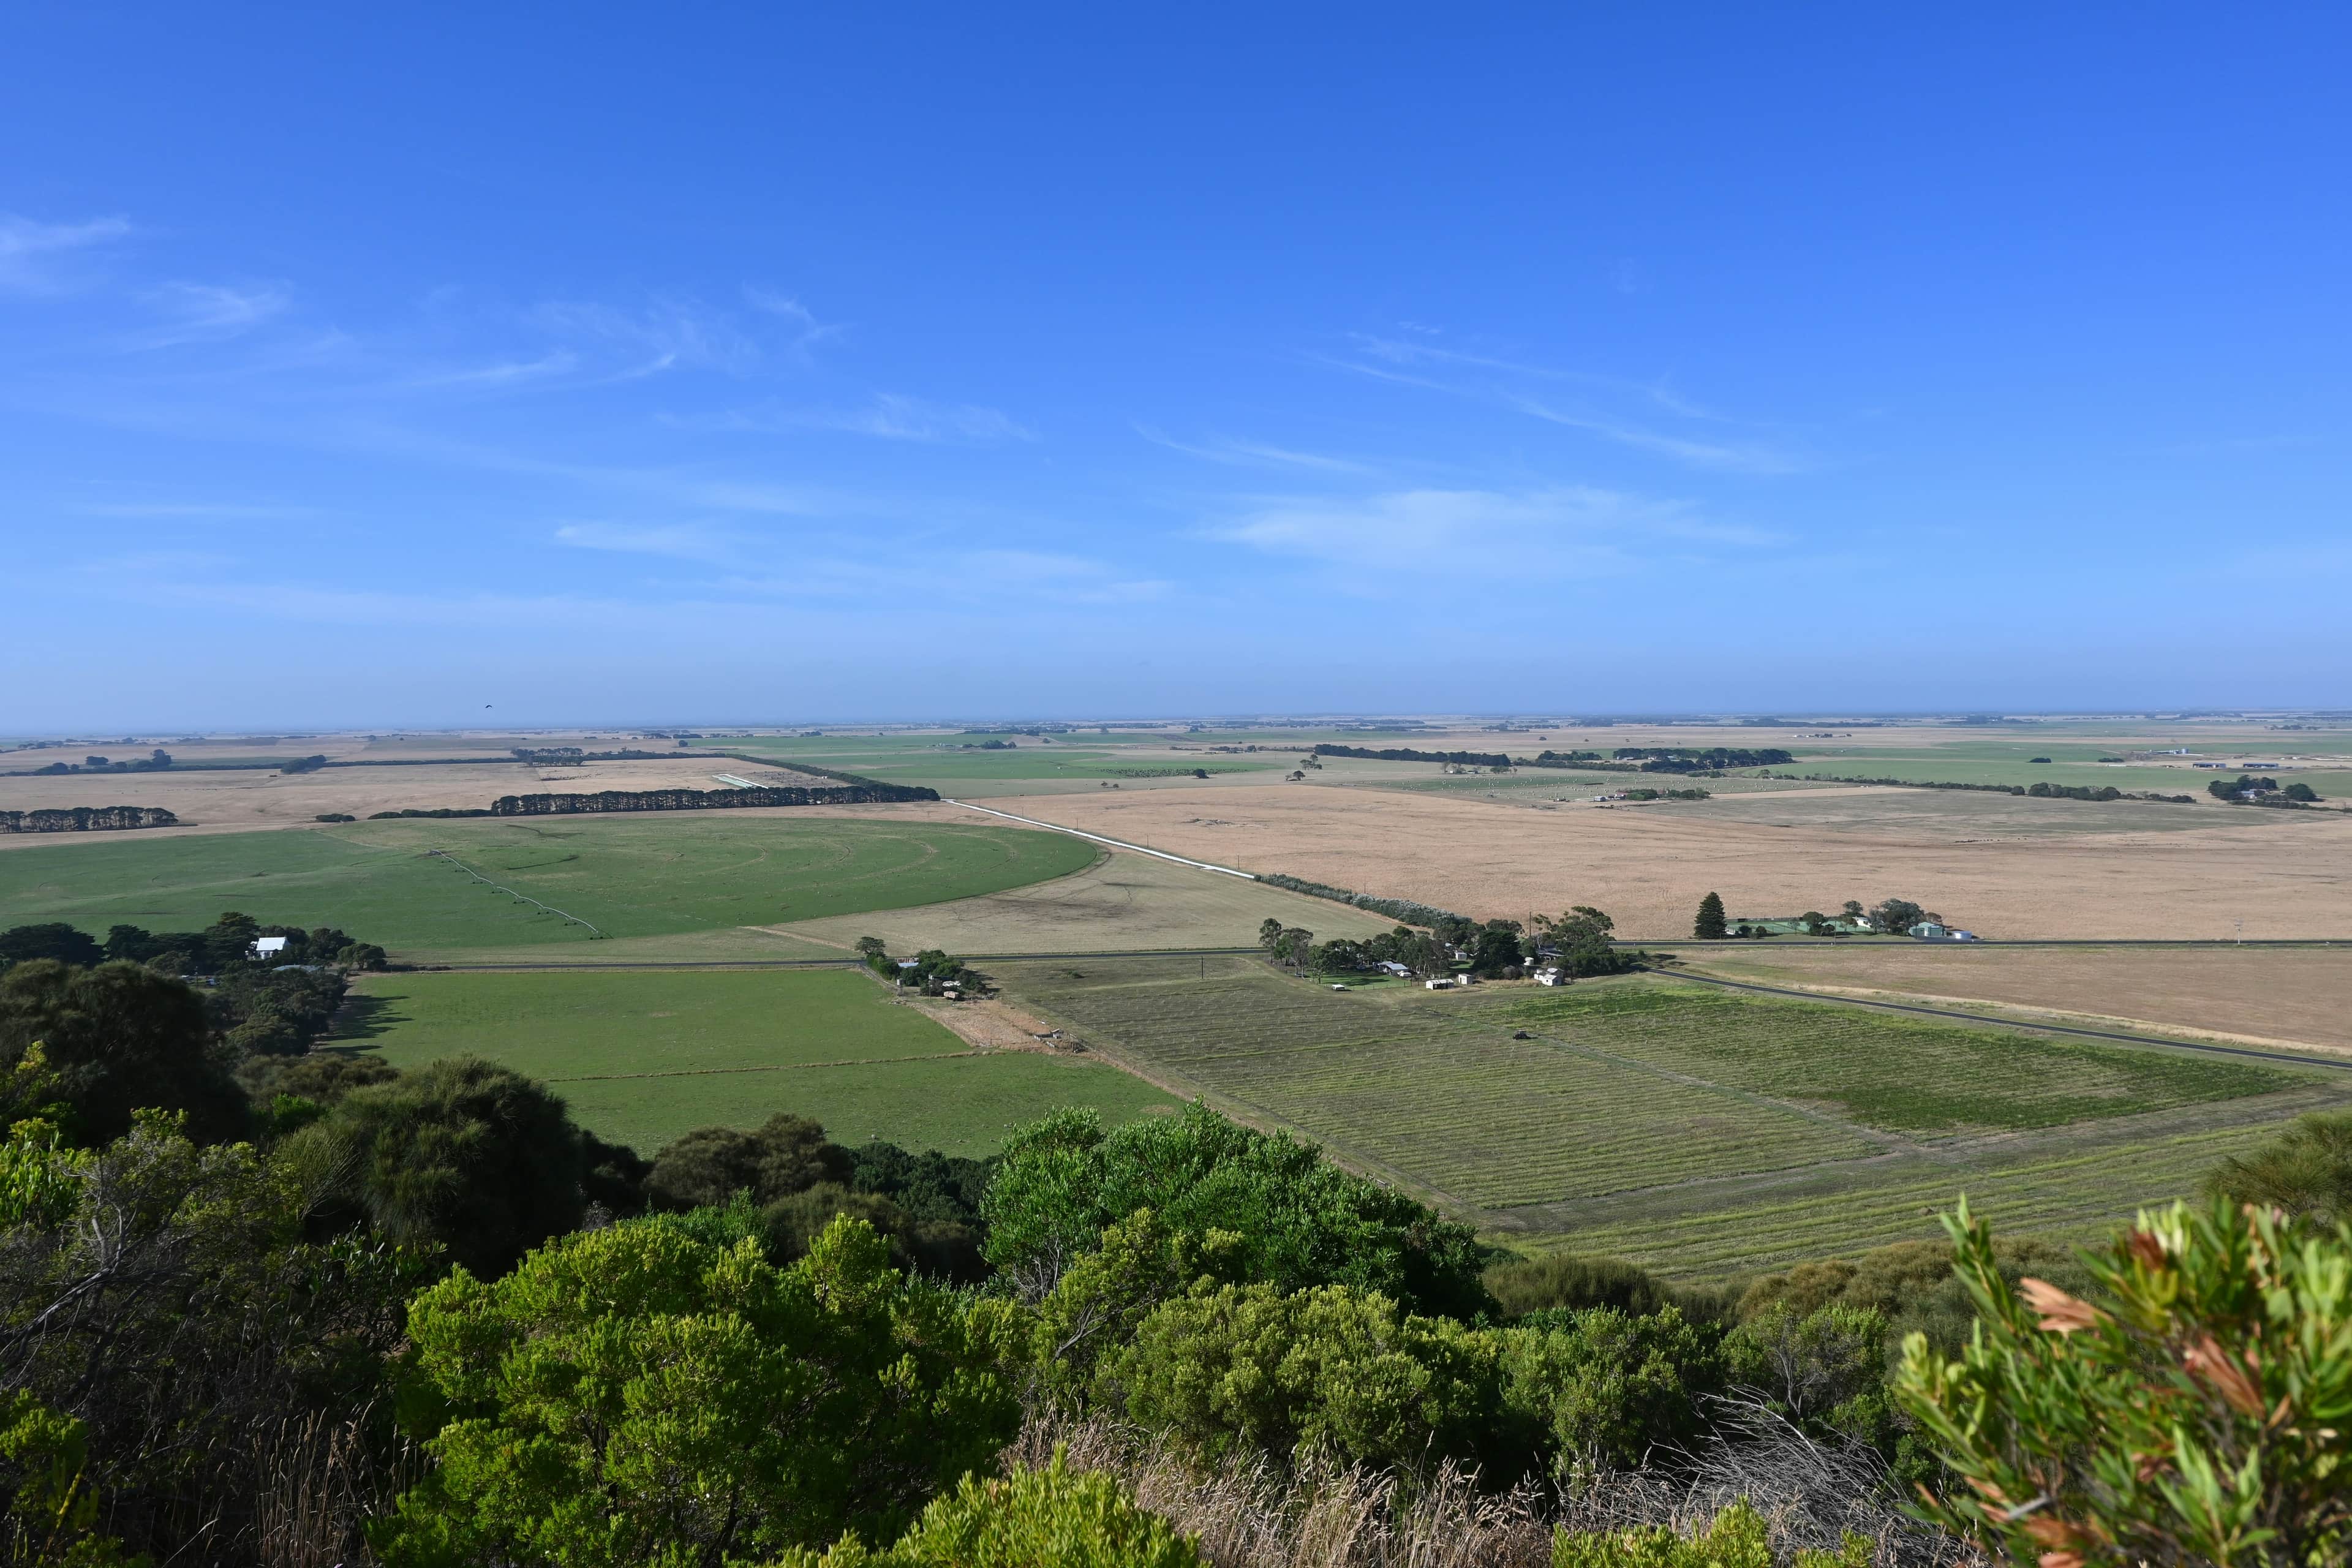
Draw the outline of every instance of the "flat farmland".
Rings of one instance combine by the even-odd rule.
[[[2052,1012],[2142,1030],[2181,1031],[2246,1043],[2352,1052],[2352,946],[2275,948],[2232,945],[2183,949],[2118,947],[2026,948],[1860,942],[1803,945],[1758,942],[1682,946],[1675,953],[1706,972],[1762,984],[1963,1005],[1990,1004]]]
[[[1045,820],[1255,872],[1278,871],[1365,892],[1419,900],[1484,919],[1594,903],[1614,914],[1621,936],[1685,938],[1699,898],[1713,889],[1742,914],[1835,910],[1847,899],[1911,898],[1991,938],[2228,938],[2242,918],[2246,938],[2352,937],[2352,816],[2146,804],[2119,826],[2109,805],[1944,794],[1925,817],[1918,790],[1853,790],[1872,805],[1845,821],[1824,824],[1773,815],[1818,810],[1828,791],[1760,793],[1698,808],[1564,806],[1544,811],[1502,802],[1308,783],[1117,795],[1038,797],[1015,809]],[[2015,826],[2018,810],[2032,811],[2035,832]]]
[[[233,908],[268,923],[333,924],[410,959],[536,948],[577,963],[604,956],[584,929],[503,891],[501,886],[579,917],[616,939],[662,937],[954,900],[1064,876],[1089,866],[1100,852],[1081,839],[1004,824],[946,823],[911,817],[866,819],[780,810],[522,819],[414,820],[358,823],[312,830],[188,837],[99,836],[0,855],[0,925],[63,919],[99,934],[116,921],[168,930],[198,927]]]
[[[2060,1229],[2103,1225],[2152,1197],[2182,1193],[2216,1156],[2302,1110],[2352,1103],[2352,1074],[2204,1058],[2159,1048],[2083,1046],[2010,1030],[1915,1023],[1857,1008],[1732,996],[1655,976],[1586,983],[1562,994],[1517,984],[1440,994],[1396,984],[1339,993],[1283,975],[1257,962],[1121,959],[1002,965],[997,976],[1018,1003],[1180,1094],[1198,1094],[1258,1125],[1292,1128],[1358,1168],[1425,1194],[1517,1244],[1625,1251],[1643,1223],[1671,1224],[1680,1240],[1641,1254],[1691,1258],[1683,1272],[1725,1273],[1853,1246],[1836,1216],[1870,1195],[1885,1238],[1933,1234],[1933,1211],[1963,1191],[1988,1194],[2011,1224]],[[1779,1214],[1778,1231],[1756,1227],[1762,1208]]]
[[[1559,1249],[1633,1259],[1676,1280],[1720,1279],[1778,1268],[1812,1258],[1845,1257],[1897,1241],[1942,1238],[1938,1219],[1962,1194],[2004,1234],[2032,1234],[2062,1240],[2090,1241],[2140,1209],[2193,1194],[2204,1173],[2270,1135],[2284,1116],[2308,1109],[2343,1110],[2345,1097],[2268,1102],[2263,1121],[2067,1149],[2039,1142],[2029,1149],[1934,1159],[1891,1157],[1863,1169],[1831,1173],[1778,1188],[1761,1183],[1742,1194],[1659,1194],[1651,1203],[1619,1205],[1622,1217],[1591,1205],[1589,1216],[1532,1214],[1512,1216],[1533,1228],[1502,1232],[1505,1241],[1535,1251]]]
[[[1550,1201],[1671,1180],[1785,1168],[1870,1153],[1874,1146],[1854,1131],[1753,1100],[1671,1082],[1652,1072],[1510,1037],[1511,1031],[1430,993],[1393,990],[1338,994],[1279,976],[1253,960],[1115,960],[1003,966],[993,973],[1014,999],[1183,1092],[1203,1091],[1309,1135],[1370,1168],[1461,1203],[1484,1207]]]
[[[1569,987],[1499,1003],[1498,1016],[1528,1030],[1564,1037],[1722,1085],[1820,1109],[1881,1131],[1925,1135],[2042,1128],[2274,1092],[2298,1081],[2287,1072],[2243,1062],[1890,1016],[1867,1011],[1758,998],[1665,981]]]
[[[723,771],[764,785],[825,785],[834,782],[778,767],[682,755],[671,758],[538,768],[509,758],[477,763],[385,762],[383,765],[337,766],[292,775],[269,769],[212,771],[192,768],[138,773],[97,773],[0,778],[0,809],[21,810],[125,804],[169,808],[188,826],[141,831],[168,836],[310,826],[320,814],[341,813],[361,817],[389,809],[484,808],[504,795],[679,788],[715,790],[728,788],[712,776]],[[173,752],[183,763],[200,760],[192,748]],[[0,836],[0,846],[22,845],[24,837]],[[461,754],[461,748],[448,747],[441,754]],[[290,749],[284,760],[307,753]],[[364,749],[354,761],[368,762]]]
[[[779,1110],[814,1117],[845,1142],[877,1137],[906,1145],[973,1155],[992,1152],[1011,1127],[1065,1105],[1091,1105],[1114,1123],[1176,1102],[1143,1082],[1099,1064],[1034,1052],[973,1053],[965,1042],[915,1008],[894,1005],[880,986],[855,972],[835,971],[394,974],[365,978],[332,1048],[372,1053],[404,1068],[459,1053],[484,1056],[554,1086],[586,1127],[649,1154],[685,1131],[706,1125],[753,1126]]]
[[[959,900],[866,914],[836,916],[773,928],[783,935],[845,950],[862,934],[878,935],[897,952],[937,947],[959,953],[1061,952],[1246,946],[1254,942],[1260,921],[1270,917],[1312,931],[1320,938],[1369,936],[1391,928],[1393,922],[1356,909],[1133,853],[1111,852],[1090,868],[1062,878]]]

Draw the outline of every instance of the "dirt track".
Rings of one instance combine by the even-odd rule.
[[[1779,826],[1652,807],[1538,809],[1423,795],[1301,784],[1100,797],[1029,797],[1013,808],[1031,816],[1258,872],[1278,871],[1367,892],[1417,899],[1478,917],[1516,917],[1591,902],[1612,912],[1623,937],[1686,937],[1700,897],[1718,890],[1735,917],[1836,910],[1846,899],[1909,898],[1990,937],[2229,938],[2242,918],[2244,937],[2352,937],[2352,817],[2330,813],[2182,829],[2173,818],[2149,832],[2065,833],[2067,801],[2045,802],[2059,830],[2029,837],[1977,839],[1958,818],[1929,831],[1892,818],[1886,826]]]

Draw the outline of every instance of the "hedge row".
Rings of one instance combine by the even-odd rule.
[[[867,783],[841,788],[790,786],[708,791],[683,789],[578,794],[544,794],[502,796],[494,802],[488,814],[501,816],[836,805],[858,805],[937,801],[940,796],[931,788]]]
[[[26,811],[12,810],[0,811],[0,833],[34,833],[118,830],[178,826],[176,815],[166,808],[120,805],[101,807],[46,808]]]
[[[1260,874],[1257,879],[1263,883],[1303,894],[1363,909],[1411,925],[1432,927],[1446,921],[1460,921],[1466,919],[1452,911],[1413,900],[1387,898],[1361,893],[1279,874]]]

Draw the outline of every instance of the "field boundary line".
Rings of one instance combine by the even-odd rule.
[[[567,922],[581,925],[602,940],[606,934],[592,923],[515,889],[495,882],[458,861],[445,849],[434,848],[426,851],[427,857],[438,857],[465,872],[475,880],[562,918]]]
[[[1652,972],[1665,977],[1832,1005],[1864,1007],[1994,1026],[2010,1030],[2066,1035],[2078,1037],[2351,1071],[2352,1061],[2202,1042],[2086,1028],[1921,1005],[1798,990],[1691,973],[1661,970]]]
[[[1255,874],[1212,863],[1189,858],[1156,849],[1086,832],[1060,825],[949,798],[943,803],[1060,833],[1114,847],[1139,853],[1175,863],[1253,881],[1260,879]]]

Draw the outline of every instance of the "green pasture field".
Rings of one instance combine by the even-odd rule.
[[[746,741],[705,742],[771,758],[783,766],[797,761],[900,784],[929,785],[946,795],[976,796],[1034,792],[1037,785],[1077,780],[1091,785],[1157,774],[1188,777],[1194,767],[1214,774],[1269,772],[1291,763],[1258,756],[1169,752],[1167,737],[1114,736],[1136,743],[1131,749],[1106,749],[1098,737],[1072,737],[1048,743],[1023,735],[856,737],[762,737]],[[992,739],[1011,739],[1014,748],[996,751],[957,749]]]
[[[1542,990],[1498,1009],[1512,1023],[1725,1086],[1820,1108],[1880,1131],[1931,1134],[2041,1128],[2272,1092],[2292,1086],[2289,1073],[2245,1062],[1888,1016],[1862,1009],[1758,998],[1669,983]]]
[[[614,940],[668,936],[955,900],[1066,876],[1092,865],[1101,851],[1075,837],[1011,826],[711,813],[363,822],[324,829],[116,839],[14,849],[0,855],[0,925],[65,920],[100,935],[113,922],[191,930],[235,909],[269,924],[332,924],[409,960],[489,950],[565,948],[568,961],[604,957],[585,929],[496,889],[459,867],[588,921]]]
[[[484,1056],[552,1085],[593,1131],[650,1154],[687,1131],[713,1124],[751,1127],[781,1110],[815,1118],[841,1142],[878,1139],[971,1156],[992,1152],[1010,1128],[1063,1105],[1093,1106],[1113,1123],[1176,1105],[1174,1099],[1106,1065],[1024,1051],[974,1054],[963,1040],[855,971],[427,973],[368,977],[331,1047],[375,1054],[403,1068],[458,1053]]]
[[[1869,1180],[1848,1180],[1830,1190],[1776,1194],[1758,1190],[1721,1206],[1570,1228],[1526,1248],[1629,1258],[1676,1280],[1719,1279],[1781,1268],[1810,1259],[1849,1256],[1895,1242],[1942,1237],[1937,1217],[1965,1194],[1973,1210],[1991,1217],[1998,1232],[2088,1242],[2143,1207],[2157,1207],[2195,1193],[2200,1177],[2230,1154],[2242,1153],[2276,1130],[2268,1125],[2227,1127],[2066,1152],[2040,1150],[2033,1159],[1952,1167],[1916,1163],[1871,1172]]]
[[[2207,784],[2221,772],[2144,762],[2103,765],[2097,757],[2127,755],[2146,742],[2058,735],[2011,739],[2006,735],[1911,746],[1876,746],[1860,742],[1811,750],[1791,743],[1798,763],[1776,771],[1861,777],[1885,777],[1922,782],[1976,783],[2029,785],[2034,782],[2205,796]],[[2205,736],[2177,739],[2204,760],[2221,761],[2299,754],[2331,754],[2342,749],[2340,738],[2262,732],[2230,738]],[[2337,766],[2305,764],[2281,771],[2281,777],[2302,778],[2325,797],[2352,796],[2352,756]],[[2030,762],[2035,756],[2050,756],[2047,765]]]
[[[1842,1248],[1835,1215],[1884,1184],[1910,1195],[1876,1212],[1891,1237],[1935,1234],[1931,1211],[1996,1166],[2032,1161],[2060,1168],[2085,1141],[2140,1140],[2131,1180],[2056,1179],[2045,1193],[2027,1175],[1992,1179],[1983,1189],[2035,1227],[2105,1225],[2153,1194],[2185,1191],[2217,1144],[2316,1105],[2352,1102],[2352,1082],[2320,1070],[2225,1061],[2162,1049],[2078,1044],[2018,1031],[1915,1022],[1853,1008],[1719,994],[1659,976],[1583,983],[1564,993],[1503,984],[1463,994],[1384,986],[1337,991],[1238,960],[1087,960],[992,966],[1008,994],[1156,1079],[1264,1125],[1283,1125],[1326,1145],[1343,1162],[1429,1196],[1517,1243],[1627,1251],[1647,1215],[1671,1221],[1700,1272],[1723,1273]],[[1788,1210],[1786,1242],[1756,1228],[1750,1211],[1774,1203]]]

